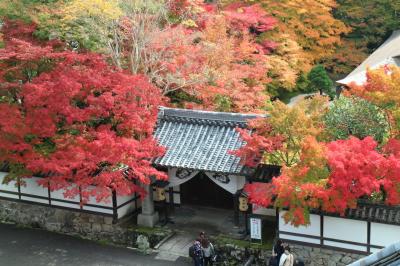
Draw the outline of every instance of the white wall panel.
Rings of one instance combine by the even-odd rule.
[[[51,205],[54,206],[58,206],[70,208],[75,209],[80,209],[80,205],[75,203],[68,203],[55,201],[51,201]]]
[[[342,218],[324,216],[324,231],[323,233],[324,237],[355,242],[363,243],[367,243],[367,221],[361,221]]]
[[[367,247],[365,247],[357,245],[342,243],[337,242],[333,241],[326,241],[325,239],[324,244],[324,245],[329,246],[336,247],[340,248],[353,250],[362,251],[366,252],[367,251]]]
[[[133,195],[123,196],[121,196],[117,195],[117,206],[119,206],[128,201],[134,198],[135,197],[135,193],[131,194]]]
[[[21,196],[21,200],[28,200],[26,201],[41,203],[45,204],[49,204],[49,203],[48,199],[40,199],[32,197],[26,196]]]
[[[124,216],[129,213],[133,212],[135,209],[135,203],[133,202],[130,203],[122,207],[118,208],[118,218],[120,218]]]
[[[15,181],[12,181],[7,184],[3,184],[3,183],[5,176],[9,173],[4,172],[0,172],[0,189],[3,190],[15,192],[18,192],[18,188]]]
[[[174,203],[175,204],[181,204],[181,201],[180,194],[176,193],[173,193]],[[169,204],[170,201],[169,200],[169,194],[170,194],[168,190],[167,189],[165,193],[166,197],[166,200]],[[180,191],[180,186],[175,186],[174,188],[173,186],[173,191]]]
[[[381,250],[382,249],[372,248],[370,250],[371,253],[375,253]]]
[[[371,223],[371,245],[384,246],[400,241],[400,226],[377,223]]]
[[[318,215],[311,214],[310,217],[310,225],[306,226],[299,226],[297,227],[293,226],[289,223],[285,224],[285,222],[283,218],[285,211],[281,211],[279,217],[279,230],[282,231],[290,232],[294,233],[305,234],[315,236],[320,236],[320,216]]]
[[[21,193],[25,193],[27,194],[40,196],[48,198],[48,189],[38,185],[37,181],[41,179],[37,177],[33,177],[31,178],[24,178],[23,180],[25,183],[25,185],[21,185]]]
[[[65,200],[71,201],[79,203],[80,201],[80,196],[78,195],[72,198],[66,198],[64,195],[65,190],[61,189],[60,190],[50,191],[50,195],[52,199],[56,199]],[[62,206],[61,204],[60,206]]]
[[[4,197],[14,199],[19,199],[19,196],[14,194],[4,193],[0,192],[0,197]]]
[[[89,197],[88,202],[87,200],[86,204],[98,205],[101,206],[112,207],[112,194],[110,189],[108,198],[103,200],[104,201],[98,202],[97,203],[96,197]],[[96,187],[93,186],[89,187],[89,190],[96,189],[94,188]]]
[[[109,209],[98,208],[96,207],[87,206],[83,205],[83,210],[86,210],[96,212],[102,213],[113,214],[113,210]]]
[[[284,234],[285,233],[280,233],[278,238],[290,240],[303,242],[308,243],[316,244],[320,244],[320,240],[318,239],[316,239],[305,237],[296,236]]]

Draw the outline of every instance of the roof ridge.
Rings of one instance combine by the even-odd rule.
[[[159,106],[159,118],[170,117],[193,119],[208,120],[229,122],[244,123],[248,121],[246,120],[253,119],[259,117],[265,117],[265,115],[257,114],[249,114],[226,112],[222,112],[210,111],[191,109],[169,108],[170,107]]]

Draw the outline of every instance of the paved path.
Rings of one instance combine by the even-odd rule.
[[[155,257],[158,258],[165,258],[163,259],[174,261],[180,257],[185,257],[189,258],[188,253],[189,248],[193,243],[194,239],[196,238],[196,234],[191,235],[187,233],[182,233],[178,232],[172,237],[158,248],[159,252],[159,254]]]
[[[294,97],[292,97],[287,105],[287,106],[292,107],[307,96],[312,95],[317,93],[309,93],[307,94],[300,94]]]
[[[187,258],[177,257],[172,261],[168,258],[164,258],[155,253],[151,255],[144,255],[136,251],[124,248],[112,247],[85,240],[59,234],[38,230],[23,228],[19,228],[13,225],[0,224],[0,265],[15,266],[116,266],[145,266],[149,265],[160,266],[169,266],[175,265],[179,266],[188,265],[192,265]]]

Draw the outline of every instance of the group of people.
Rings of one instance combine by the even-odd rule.
[[[206,236],[204,232],[200,232],[199,237],[195,240],[193,244],[189,249],[189,256],[192,257],[195,266],[211,266],[215,260],[215,252],[214,248],[212,244]]]
[[[270,262],[270,266],[304,266],[304,264],[301,260],[297,259],[295,259],[293,254],[291,253],[290,248],[288,244],[283,242],[282,240],[278,239],[272,250],[272,256]]]
[[[212,266],[216,259],[216,253],[214,248],[212,244],[206,236],[204,232],[200,232],[199,237],[195,240],[193,244],[189,249],[189,255],[193,260],[195,266]],[[289,245],[285,243],[279,238],[272,249],[272,256],[270,261],[269,266],[304,266],[304,262],[296,257],[291,253]]]

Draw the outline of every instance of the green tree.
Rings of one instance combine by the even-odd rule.
[[[325,69],[322,65],[317,65],[312,68],[307,77],[310,83],[308,88],[312,91],[319,91],[322,96],[323,92],[330,96],[332,96],[333,92],[333,83],[331,79],[329,77]]]
[[[305,92],[309,92],[310,82],[308,79],[306,74],[304,73],[300,73],[300,74],[296,80],[296,91]]]
[[[353,29],[346,37],[348,39],[354,41],[357,47],[361,48],[368,48],[368,53],[370,53],[382,44],[383,41],[388,38],[392,31],[400,28],[400,1],[386,0],[354,0],[350,1],[346,0],[337,0],[338,4],[338,8],[334,11],[334,16],[342,21]]]
[[[354,136],[360,139],[363,139],[368,136],[372,136],[377,142],[382,143],[388,137],[389,131],[389,124],[383,111],[378,107],[363,99],[356,97],[347,97],[341,96],[340,98],[334,101],[329,110],[324,116],[324,120],[327,133],[331,136],[333,140],[344,139]]]

